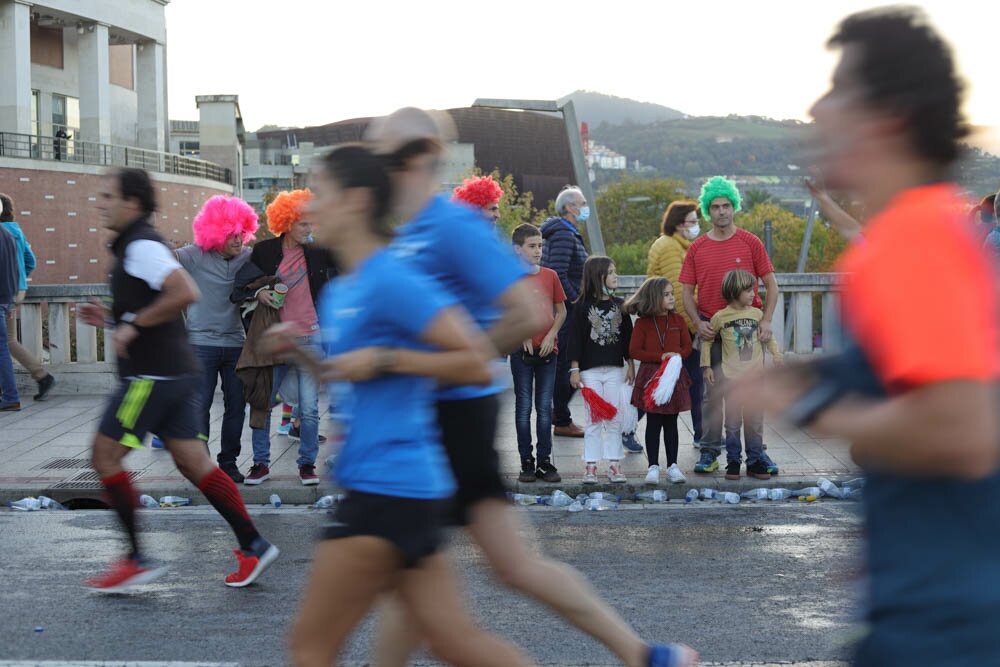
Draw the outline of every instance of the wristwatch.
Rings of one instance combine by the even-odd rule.
[[[120,322],[126,323],[130,324],[134,326],[139,326],[135,324],[137,316],[134,312],[126,312],[121,315],[119,319]]]

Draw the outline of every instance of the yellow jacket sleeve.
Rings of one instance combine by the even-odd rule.
[[[681,294],[682,288],[679,282],[679,277],[690,243],[677,235],[669,236],[660,235],[652,245],[649,251],[647,267],[647,277],[663,277],[668,279],[673,286],[677,305],[676,310],[684,319],[690,331],[694,333],[694,327],[683,305]]]

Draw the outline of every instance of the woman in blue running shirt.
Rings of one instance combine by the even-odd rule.
[[[316,241],[334,250],[343,274],[323,288],[319,316],[326,360],[313,362],[292,348],[295,339],[279,325],[269,338],[270,344],[310,367],[324,381],[346,384],[350,422],[332,476],[348,492],[324,530],[300,610],[290,635],[293,664],[306,666],[333,664],[343,643],[380,594],[395,589],[428,636],[431,649],[441,660],[458,665],[526,665],[529,660],[515,647],[475,627],[461,599],[453,572],[441,551],[443,511],[456,486],[436,430],[433,391],[438,381],[489,383],[488,346],[475,332],[463,310],[422,275],[388,255],[385,248],[393,233],[387,219],[391,188],[381,160],[361,145],[347,145],[327,154],[311,181],[313,196],[307,211],[316,227]]]

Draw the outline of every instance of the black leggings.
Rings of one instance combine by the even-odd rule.
[[[659,452],[660,432],[662,428],[668,467],[677,462],[678,452],[678,445],[677,414],[666,414],[646,413],[645,445],[649,465],[659,465]]]

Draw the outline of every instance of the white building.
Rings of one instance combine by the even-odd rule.
[[[61,130],[77,140],[166,151],[167,146],[165,30],[164,9],[169,0],[48,0],[33,2],[20,0],[0,0],[0,113],[1,131],[36,137],[53,137]]]

